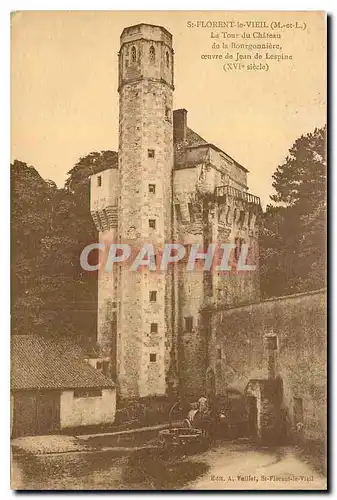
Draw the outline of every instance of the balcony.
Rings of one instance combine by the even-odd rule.
[[[215,196],[218,198],[226,196],[235,197],[233,198],[241,199],[249,203],[256,205],[261,205],[260,198],[247,192],[238,189],[228,185],[224,185],[226,186],[219,186],[215,188]]]

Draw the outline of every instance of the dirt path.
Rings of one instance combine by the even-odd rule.
[[[227,490],[258,489],[297,489],[322,490],[326,489],[326,479],[317,472],[309,465],[300,460],[292,448],[281,448],[273,450],[263,448],[257,449],[245,444],[229,444],[206,452],[202,455],[202,460],[207,462],[210,470],[200,478],[188,484],[184,489],[200,489],[204,490],[215,489]],[[192,460],[200,460],[201,456],[195,456]]]

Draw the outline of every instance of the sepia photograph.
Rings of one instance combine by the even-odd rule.
[[[11,12],[11,154],[10,177],[11,255],[10,428],[11,490],[125,490],[144,491],[258,490],[327,491],[327,13],[315,11],[36,11]]]

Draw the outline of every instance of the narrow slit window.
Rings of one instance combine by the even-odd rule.
[[[97,186],[100,187],[102,186],[102,178],[103,177],[99,176],[97,178]]]
[[[190,244],[186,244],[185,246],[184,244],[185,250],[185,254],[182,260],[185,262],[187,262],[189,258],[191,250],[191,246],[193,245]]]
[[[133,46],[131,50],[131,59],[134,64],[136,61],[137,55],[136,48]]]
[[[165,117],[166,121],[172,122],[171,121],[171,110],[167,105],[165,108]]]
[[[238,209],[234,209],[233,220],[234,224],[237,224],[238,223],[239,211]]]
[[[195,219],[194,214],[193,207],[192,203],[188,203],[188,208],[190,220],[190,222],[194,222]]]
[[[239,224],[242,227],[244,223],[245,219],[245,211],[240,211]]]
[[[181,221],[182,217],[181,216],[181,209],[180,204],[175,204],[175,207],[176,217],[178,221]]]
[[[110,365],[109,361],[103,361],[103,374],[107,376],[109,376],[110,369]]]
[[[228,204],[227,208],[226,221],[227,224],[229,224],[231,223],[231,208]]]
[[[111,301],[107,301],[106,306],[106,317],[109,318],[111,317],[112,311],[112,303]]]
[[[193,329],[193,317],[185,317],[185,331],[191,333]]]
[[[249,228],[252,229],[254,228],[255,222],[256,217],[255,214],[251,213],[250,212]]]
[[[293,424],[295,428],[299,425],[297,424],[303,424],[304,415],[303,406],[303,399],[299,397],[294,397],[293,400]]]
[[[242,247],[243,239],[241,238],[236,238],[235,241],[235,250],[234,248],[235,258],[236,262],[238,262],[240,257]]]

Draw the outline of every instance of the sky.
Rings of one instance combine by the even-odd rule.
[[[217,145],[249,170],[248,184],[250,192],[260,197],[264,206],[269,202],[269,196],[272,192],[272,174],[284,160],[290,147],[297,138],[326,124],[326,78],[325,25],[323,14],[315,12],[203,12],[145,11],[141,12],[105,11],[27,11],[11,14],[11,157],[34,166],[45,179],[53,179],[61,188],[69,171],[80,157],[94,151],[118,149],[118,120],[117,57],[120,35],[124,27],[142,22],[161,25],[172,33],[175,56],[175,76],[174,109],[185,107],[188,111],[188,125],[207,140]],[[211,49],[210,28],[188,28],[187,22],[201,20],[234,20],[259,20],[306,23],[306,30],[281,29],[282,41],[271,39],[271,43],[282,43],[284,53],[293,55],[292,61],[273,61],[268,72],[240,71],[224,72],[220,61],[201,59],[201,54],[215,53]]]

